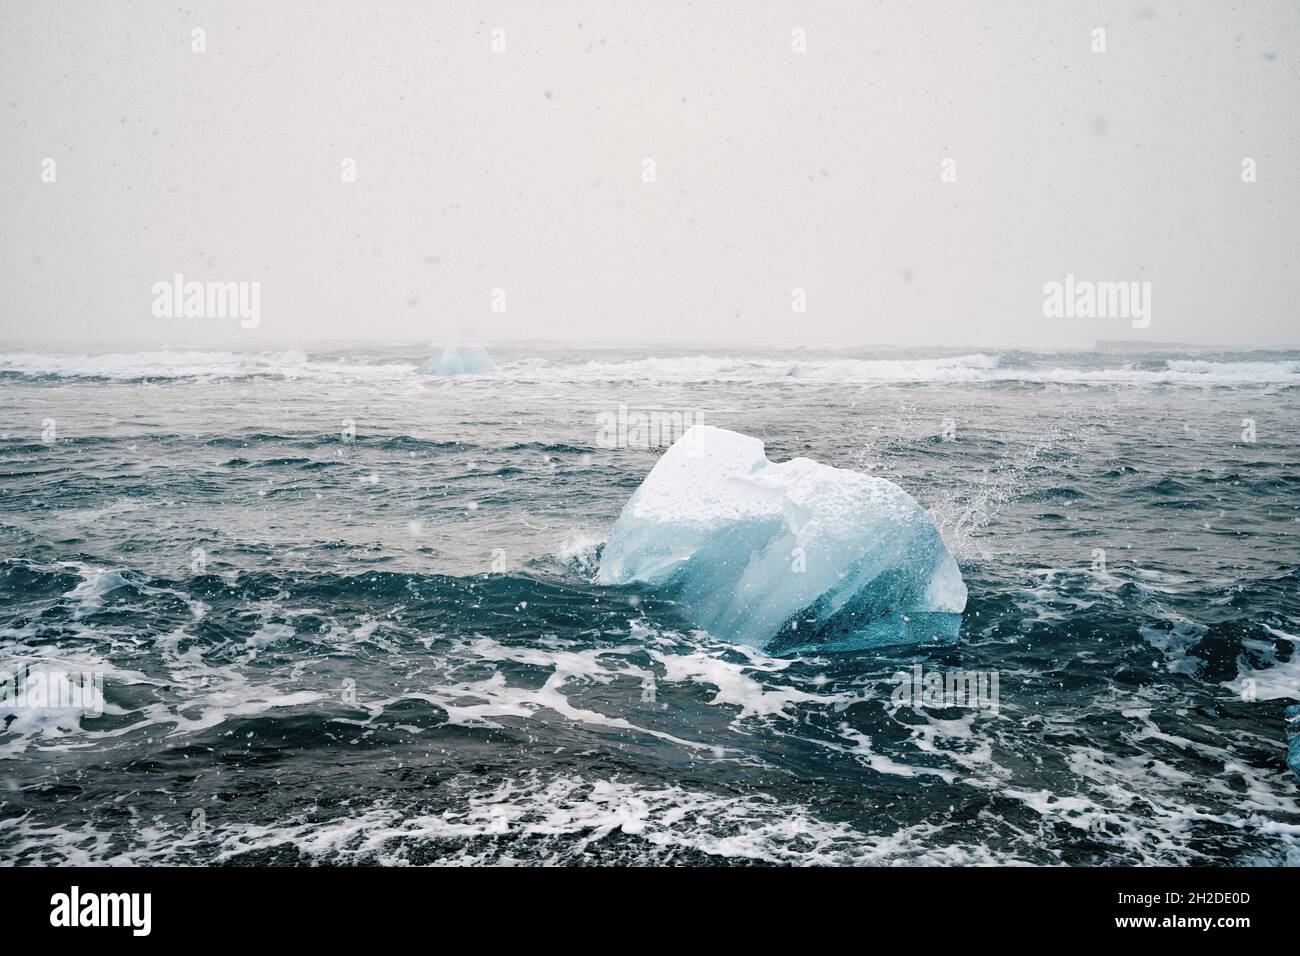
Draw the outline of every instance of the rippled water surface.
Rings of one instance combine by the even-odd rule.
[[[1300,863],[1300,781],[1287,769],[1284,707],[1299,700],[1300,353],[868,353],[495,349],[496,376],[440,379],[415,374],[428,350],[396,347],[288,352],[48,354],[0,351],[0,671],[56,666],[103,675],[103,714],[12,708],[0,733],[0,861],[24,863],[1072,863]],[[771,657],[699,633],[663,595],[592,583],[606,532],[661,450],[601,447],[596,419],[620,407],[702,413],[705,422],[761,437],[773,461],[801,455],[893,479],[933,513],[971,589],[959,643],[797,659]],[[893,676],[919,664],[925,673],[997,673],[998,707],[912,707]]]

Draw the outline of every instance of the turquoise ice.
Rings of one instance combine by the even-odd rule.
[[[448,377],[469,374],[493,374],[496,370],[495,364],[484,348],[477,346],[458,346],[450,343],[438,358],[430,357],[417,369],[418,373]]]
[[[1292,705],[1286,709],[1286,715],[1288,719],[1287,728],[1288,745],[1287,764],[1295,776],[1300,780],[1300,705]]]
[[[959,569],[930,519],[912,497],[889,481],[799,458],[780,463],[769,462],[758,438],[699,424],[685,433],[661,458],[623,508],[603,551],[597,581],[607,584],[641,584],[663,590],[680,601],[694,624],[714,635],[775,653],[815,650],[848,650],[955,638],[968,594]]]

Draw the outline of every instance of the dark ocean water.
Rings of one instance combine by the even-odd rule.
[[[1285,706],[1300,700],[1300,353],[864,353],[496,349],[497,375],[443,380],[414,373],[428,350],[405,347],[266,353],[0,354],[0,672],[61,668],[102,675],[103,713],[13,707],[0,734],[0,861],[15,863],[783,863],[1300,864],[1300,783],[1287,767]],[[932,512],[971,590],[958,643],[794,659],[769,656],[701,634],[663,595],[591,583],[607,530],[662,450],[601,447],[596,419],[620,408],[699,412],[707,423],[761,437],[773,461],[800,455],[893,479]],[[895,674],[920,665],[925,673],[997,673],[998,707],[916,706],[895,699]]]

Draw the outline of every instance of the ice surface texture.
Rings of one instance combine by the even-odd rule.
[[[416,370],[420,373],[447,377],[468,374],[490,374],[496,371],[495,364],[484,348],[477,346],[458,346],[451,343],[438,358],[430,357]]]
[[[799,458],[778,464],[768,461],[761,441],[735,432],[696,424],[665,453],[627,503],[611,531],[601,559],[598,581],[610,585],[638,583],[670,591],[685,606],[694,624],[717,636],[777,653],[813,650],[847,650],[955,638],[968,595],[961,574],[935,527],[914,499],[889,481]]]
[[[1288,719],[1287,728],[1288,745],[1287,764],[1295,776],[1300,780],[1300,705],[1294,705],[1287,708],[1285,714]]]

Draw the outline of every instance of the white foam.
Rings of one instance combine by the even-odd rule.
[[[1300,384],[1300,360],[1266,360],[1214,361],[1188,358],[1125,364],[1103,368],[1072,364],[1070,355],[1062,355],[1056,366],[1026,367],[994,353],[976,352],[954,356],[894,358],[847,358],[831,354],[810,358],[784,358],[691,354],[622,360],[524,358],[496,365],[498,377],[516,381],[564,384],[636,382],[659,383],[750,383],[879,385],[919,383],[946,384],[979,384],[1009,382],[1090,386],[1268,386]],[[78,353],[0,352],[0,371],[32,376],[89,377],[113,381],[191,379],[213,380],[255,377],[305,378],[397,384],[412,381],[414,370],[409,362],[362,361],[335,354],[312,356],[297,350],[250,352],[187,350],[159,350],[134,352]],[[448,376],[447,368],[485,374],[495,365],[482,349],[458,348],[456,360],[444,365],[445,354],[426,362],[420,369]]]
[[[66,599],[74,602],[73,615],[75,619],[80,619],[89,613],[102,608],[104,597],[118,588],[130,587],[142,594],[174,596],[184,601],[190,608],[195,620],[203,619],[208,609],[203,602],[177,590],[146,585],[128,578],[126,567],[106,568],[93,566],[84,562],[68,561],[57,565],[59,570],[71,570],[80,575],[82,580],[75,588],[62,596]]]
[[[308,362],[306,354],[299,351],[270,352],[188,351],[154,351],[94,353],[0,353],[0,371],[11,371],[34,375],[53,375],[63,377],[90,377],[114,380],[131,380],[143,378],[170,379],[196,377],[219,378],[236,378],[268,373],[297,378],[305,372]]]
[[[66,593],[64,597],[77,603],[77,607],[74,613],[79,616],[85,612],[100,608],[106,595],[119,588],[131,584],[124,575],[126,568],[96,568],[77,562],[69,562],[66,566],[72,568],[82,575],[82,581],[71,591]]]
[[[1276,638],[1291,642],[1292,648],[1289,660],[1283,661],[1276,658],[1271,645],[1259,648],[1262,653],[1273,658],[1270,666],[1256,668],[1251,666],[1243,659],[1239,659],[1239,672],[1237,678],[1224,684],[1238,694],[1249,699],[1265,700],[1280,699],[1300,699],[1300,637],[1263,624],[1262,629]]]
[[[844,823],[821,819],[804,806],[757,795],[719,795],[677,785],[643,786],[616,780],[584,780],[568,776],[546,779],[536,773],[486,789],[467,791],[454,809],[416,815],[379,802],[349,818],[269,826],[220,822],[213,833],[220,846],[214,862],[236,861],[247,852],[287,846],[307,857],[323,861],[408,865],[413,847],[439,850],[438,862],[463,865],[512,863],[561,864],[591,859],[592,847],[618,833],[639,840],[636,858],[645,862],[668,861],[685,850],[711,857],[788,865],[945,864],[989,863],[995,855],[979,847],[960,845],[928,847],[923,842],[943,829],[927,823],[881,835],[865,834]],[[530,853],[526,860],[512,853],[516,844]]]
[[[1010,383],[1113,386],[1126,385],[1242,386],[1300,384],[1300,361],[1236,361],[1170,360],[1161,368],[1139,367],[1132,362],[1111,368],[1064,365],[1053,367],[1030,368],[1004,364],[1000,355],[973,353],[939,358],[859,359],[855,358],[785,359],[709,356],[658,357],[618,362],[591,361],[574,364],[533,359],[503,365],[502,375],[526,381],[566,382],[761,383],[853,384],[870,385],[919,383],[964,384]]]
[[[603,536],[591,534],[575,528],[563,539],[555,552],[555,557],[563,564],[571,570],[590,580],[595,577],[599,566],[599,552],[605,541]]]
[[[752,658],[748,665],[743,665],[703,652],[688,654],[667,654],[651,651],[652,656],[664,667],[664,682],[696,682],[710,685],[717,690],[710,704],[735,706],[739,709],[738,718],[783,715],[801,703],[831,704],[837,702],[837,698],[805,692],[793,687],[766,687],[749,674],[759,670],[771,671],[773,667],[755,667]],[[773,662],[783,664],[787,661]]]

